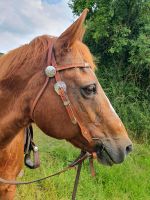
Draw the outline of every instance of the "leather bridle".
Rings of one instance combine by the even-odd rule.
[[[82,120],[81,119],[77,114],[77,113],[74,108],[69,99],[66,90],[66,84],[61,80],[60,71],[61,71],[74,68],[89,68],[90,66],[86,63],[81,63],[59,66],[57,64],[55,59],[53,45],[54,45],[55,37],[53,40],[51,37],[51,41],[49,45],[49,49],[47,63],[48,69],[47,71],[45,70],[47,76],[45,80],[44,84],[40,91],[38,93],[32,105],[31,110],[31,118],[35,123],[34,115],[35,109],[38,102],[46,88],[49,82],[50,78],[54,77],[56,82],[54,85],[54,88],[56,92],[60,97],[73,124],[78,124],[81,130],[81,132],[84,138],[90,143],[98,139],[96,138],[92,138],[92,137],[89,132],[83,124]],[[74,187],[72,195],[72,200],[75,200],[76,198],[77,187],[78,185],[81,169],[83,161],[89,158],[90,163],[90,167],[92,176],[96,175],[94,170],[93,163],[93,158],[96,158],[96,153],[89,154],[89,153],[82,150],[81,153],[77,159],[65,168],[60,171],[46,177],[31,181],[23,182],[12,180],[6,180],[0,177],[0,182],[4,184],[18,185],[29,184],[44,180],[60,174],[77,166],[78,166],[76,177],[74,184]]]
[[[38,93],[35,99],[31,108],[31,117],[33,121],[35,121],[34,117],[34,113],[36,106],[38,102],[45,90],[49,82],[50,77],[51,78],[55,78],[56,83],[54,85],[55,92],[59,95],[63,103],[70,118],[72,123],[74,124],[78,124],[81,130],[81,132],[84,138],[90,143],[94,142],[93,141],[91,136],[89,132],[85,126],[84,126],[82,121],[80,117],[75,110],[75,109],[71,103],[67,94],[66,88],[66,84],[61,79],[60,72],[64,70],[76,68],[90,68],[89,64],[84,62],[67,65],[59,66],[57,65],[54,53],[54,42],[57,40],[52,38],[51,37],[51,41],[49,45],[48,57],[47,62],[47,66],[48,66],[45,71],[45,73],[48,67],[51,70],[47,71],[50,73],[45,75],[47,76],[44,84],[40,91]]]

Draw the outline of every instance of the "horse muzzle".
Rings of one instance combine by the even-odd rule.
[[[95,146],[95,152],[97,153],[97,157],[98,161],[104,165],[112,166],[114,164],[119,164],[123,162],[128,154],[132,151],[133,147],[132,148],[132,143],[129,138],[116,138],[114,139],[109,138],[98,140]]]

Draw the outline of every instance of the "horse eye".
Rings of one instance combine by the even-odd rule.
[[[93,96],[95,93],[96,95],[96,84],[92,84],[81,88],[81,93],[83,97],[87,98]]]

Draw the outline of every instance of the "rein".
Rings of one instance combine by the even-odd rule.
[[[92,163],[90,164],[93,164],[93,158],[94,158],[92,154],[90,154],[87,152],[85,152],[81,151],[80,155],[70,164],[66,167],[59,171],[53,174],[49,175],[45,177],[30,181],[24,181],[24,182],[12,180],[6,180],[2,178],[0,178],[0,183],[14,185],[25,185],[34,183],[48,179],[61,174],[69,170],[76,168],[76,166],[78,166],[75,180],[74,185],[74,187],[72,195],[72,200],[75,200],[76,198],[77,189],[79,181],[81,169],[82,167],[83,161],[87,159],[88,157],[90,162],[92,159]],[[91,169],[91,172],[92,176],[94,175],[92,171]]]

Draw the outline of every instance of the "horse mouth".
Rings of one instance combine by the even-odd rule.
[[[97,154],[97,158],[100,163],[104,165],[111,166],[114,164],[116,164],[116,163],[108,152],[104,146],[102,146],[99,150],[98,148],[96,152]]]

